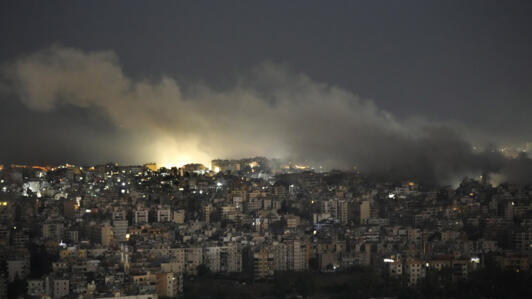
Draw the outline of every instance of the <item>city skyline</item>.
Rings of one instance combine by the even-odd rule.
[[[340,2],[330,5],[306,2],[214,5],[220,11],[216,15],[204,4],[165,3],[146,5],[133,1],[127,5],[74,3],[64,6],[60,2],[42,3],[29,1],[20,3],[4,2],[2,30],[8,46],[0,49],[2,110],[0,135],[6,145],[0,150],[0,163],[67,163],[86,164],[110,161],[132,164],[154,161],[167,166],[196,162],[205,163],[215,158],[238,158],[260,156],[310,162],[328,168],[350,169],[355,166],[369,173],[397,172],[399,176],[425,177],[437,181],[455,181],[463,176],[491,172],[513,177],[531,173],[526,167],[505,175],[512,163],[503,156],[493,157],[492,149],[521,147],[532,139],[529,128],[530,95],[530,52],[532,43],[527,33],[529,4],[523,1],[510,4],[472,2],[458,5],[435,3],[375,4]],[[46,18],[47,11],[58,6],[57,17]],[[256,17],[256,22],[247,22],[254,16],[278,19],[278,23]],[[145,40],[141,43],[131,35],[130,27]],[[15,26],[24,20],[26,26]]]
[[[133,299],[204,298],[311,299],[532,298],[532,5],[532,1],[456,0],[353,1],[293,0],[214,1],[148,0],[3,0],[0,9],[0,299]]]

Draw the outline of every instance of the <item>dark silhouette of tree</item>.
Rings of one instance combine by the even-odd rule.
[[[26,281],[21,279],[16,274],[14,281],[8,284],[7,289],[7,298],[10,299],[12,298],[15,299],[25,295],[27,292],[27,283]]]
[[[197,272],[198,276],[203,277],[201,276],[206,276],[211,274],[211,270],[204,264],[200,264],[197,268]]]

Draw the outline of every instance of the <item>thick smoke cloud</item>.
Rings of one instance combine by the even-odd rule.
[[[207,163],[213,158],[235,158],[259,155],[310,162],[316,167],[350,169],[355,166],[363,172],[403,179],[448,183],[467,175],[472,176],[487,172],[499,173],[521,183],[530,173],[530,159],[523,157],[510,161],[494,151],[478,152],[451,126],[423,121],[401,121],[377,107],[370,101],[361,99],[347,90],[314,81],[306,75],[294,72],[283,66],[266,63],[241,76],[233,88],[220,91],[211,89],[205,84],[183,84],[168,76],[147,80],[134,80],[124,73],[115,54],[109,51],[87,52],[76,49],[54,46],[9,63],[2,69],[10,91],[31,110],[43,113],[52,113],[67,106],[102,114],[110,121],[115,132],[103,140],[99,138],[89,141],[91,150],[105,149],[118,133],[133,136],[114,153],[115,160],[131,163],[154,161],[164,164],[179,164],[196,161]]]

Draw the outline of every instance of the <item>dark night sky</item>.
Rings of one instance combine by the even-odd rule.
[[[421,117],[432,122],[457,123],[480,136],[490,136],[495,144],[507,142],[520,143],[532,141],[532,1],[234,1],[17,1],[3,1],[0,5],[0,62],[8,64],[54,45],[85,51],[114,51],[125,75],[132,80],[147,79],[157,81],[163,76],[174,78],[183,85],[200,82],[214,91],[230,90],[246,74],[264,62],[282,65],[292,72],[305,74],[314,81],[338,87],[373,102],[375,106],[388,112],[399,120]],[[61,105],[51,111],[31,110],[17,100],[18,96],[8,92],[2,96],[0,137],[11,150],[3,150],[4,160],[57,160],[57,147],[42,145],[40,156],[12,148],[52,140],[69,148],[66,157],[81,160],[94,158],[83,154],[92,148],[75,144],[82,138],[70,135],[78,129],[103,141],[106,137],[116,137],[118,128],[95,107],[84,108],[77,105]],[[121,146],[106,143],[106,147],[115,150]],[[30,140],[20,140],[20,135],[28,135]],[[36,126],[34,119],[42,119],[41,124]],[[13,126],[19,127],[19,133],[13,133]]]

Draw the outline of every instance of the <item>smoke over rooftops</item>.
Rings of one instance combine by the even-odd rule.
[[[42,115],[78,111],[84,117],[65,119],[63,124],[76,128],[49,140],[43,139],[38,143],[48,155],[62,155],[60,151],[45,149],[76,140],[83,140],[78,134],[90,131],[94,138],[87,139],[85,150],[75,157],[81,161],[94,160],[99,156],[127,163],[140,163],[154,160],[162,164],[200,162],[206,164],[213,158],[237,158],[256,155],[305,161],[328,168],[349,169],[356,167],[363,172],[399,179],[414,179],[418,181],[448,183],[464,176],[476,176],[490,171],[501,178],[525,184],[531,176],[532,161],[523,156],[511,160],[494,151],[474,151],[473,146],[458,131],[455,125],[421,119],[399,120],[389,113],[378,108],[372,101],[362,99],[347,90],[315,81],[305,75],[274,63],[263,63],[251,71],[239,75],[238,83],[228,90],[214,90],[201,83],[181,83],[168,76],[135,81],[124,73],[115,54],[110,51],[87,52],[77,49],[53,46],[4,64],[2,72],[6,89],[35,114]],[[32,143],[16,141],[22,136],[8,135],[14,144],[27,145]],[[92,117],[82,113],[89,113],[106,125],[98,130]],[[12,152],[3,152],[3,156],[16,157]],[[44,155],[43,159],[53,160],[58,158]],[[52,124],[42,123],[43,127],[54,128]],[[24,159],[25,151],[21,150],[19,160]]]

